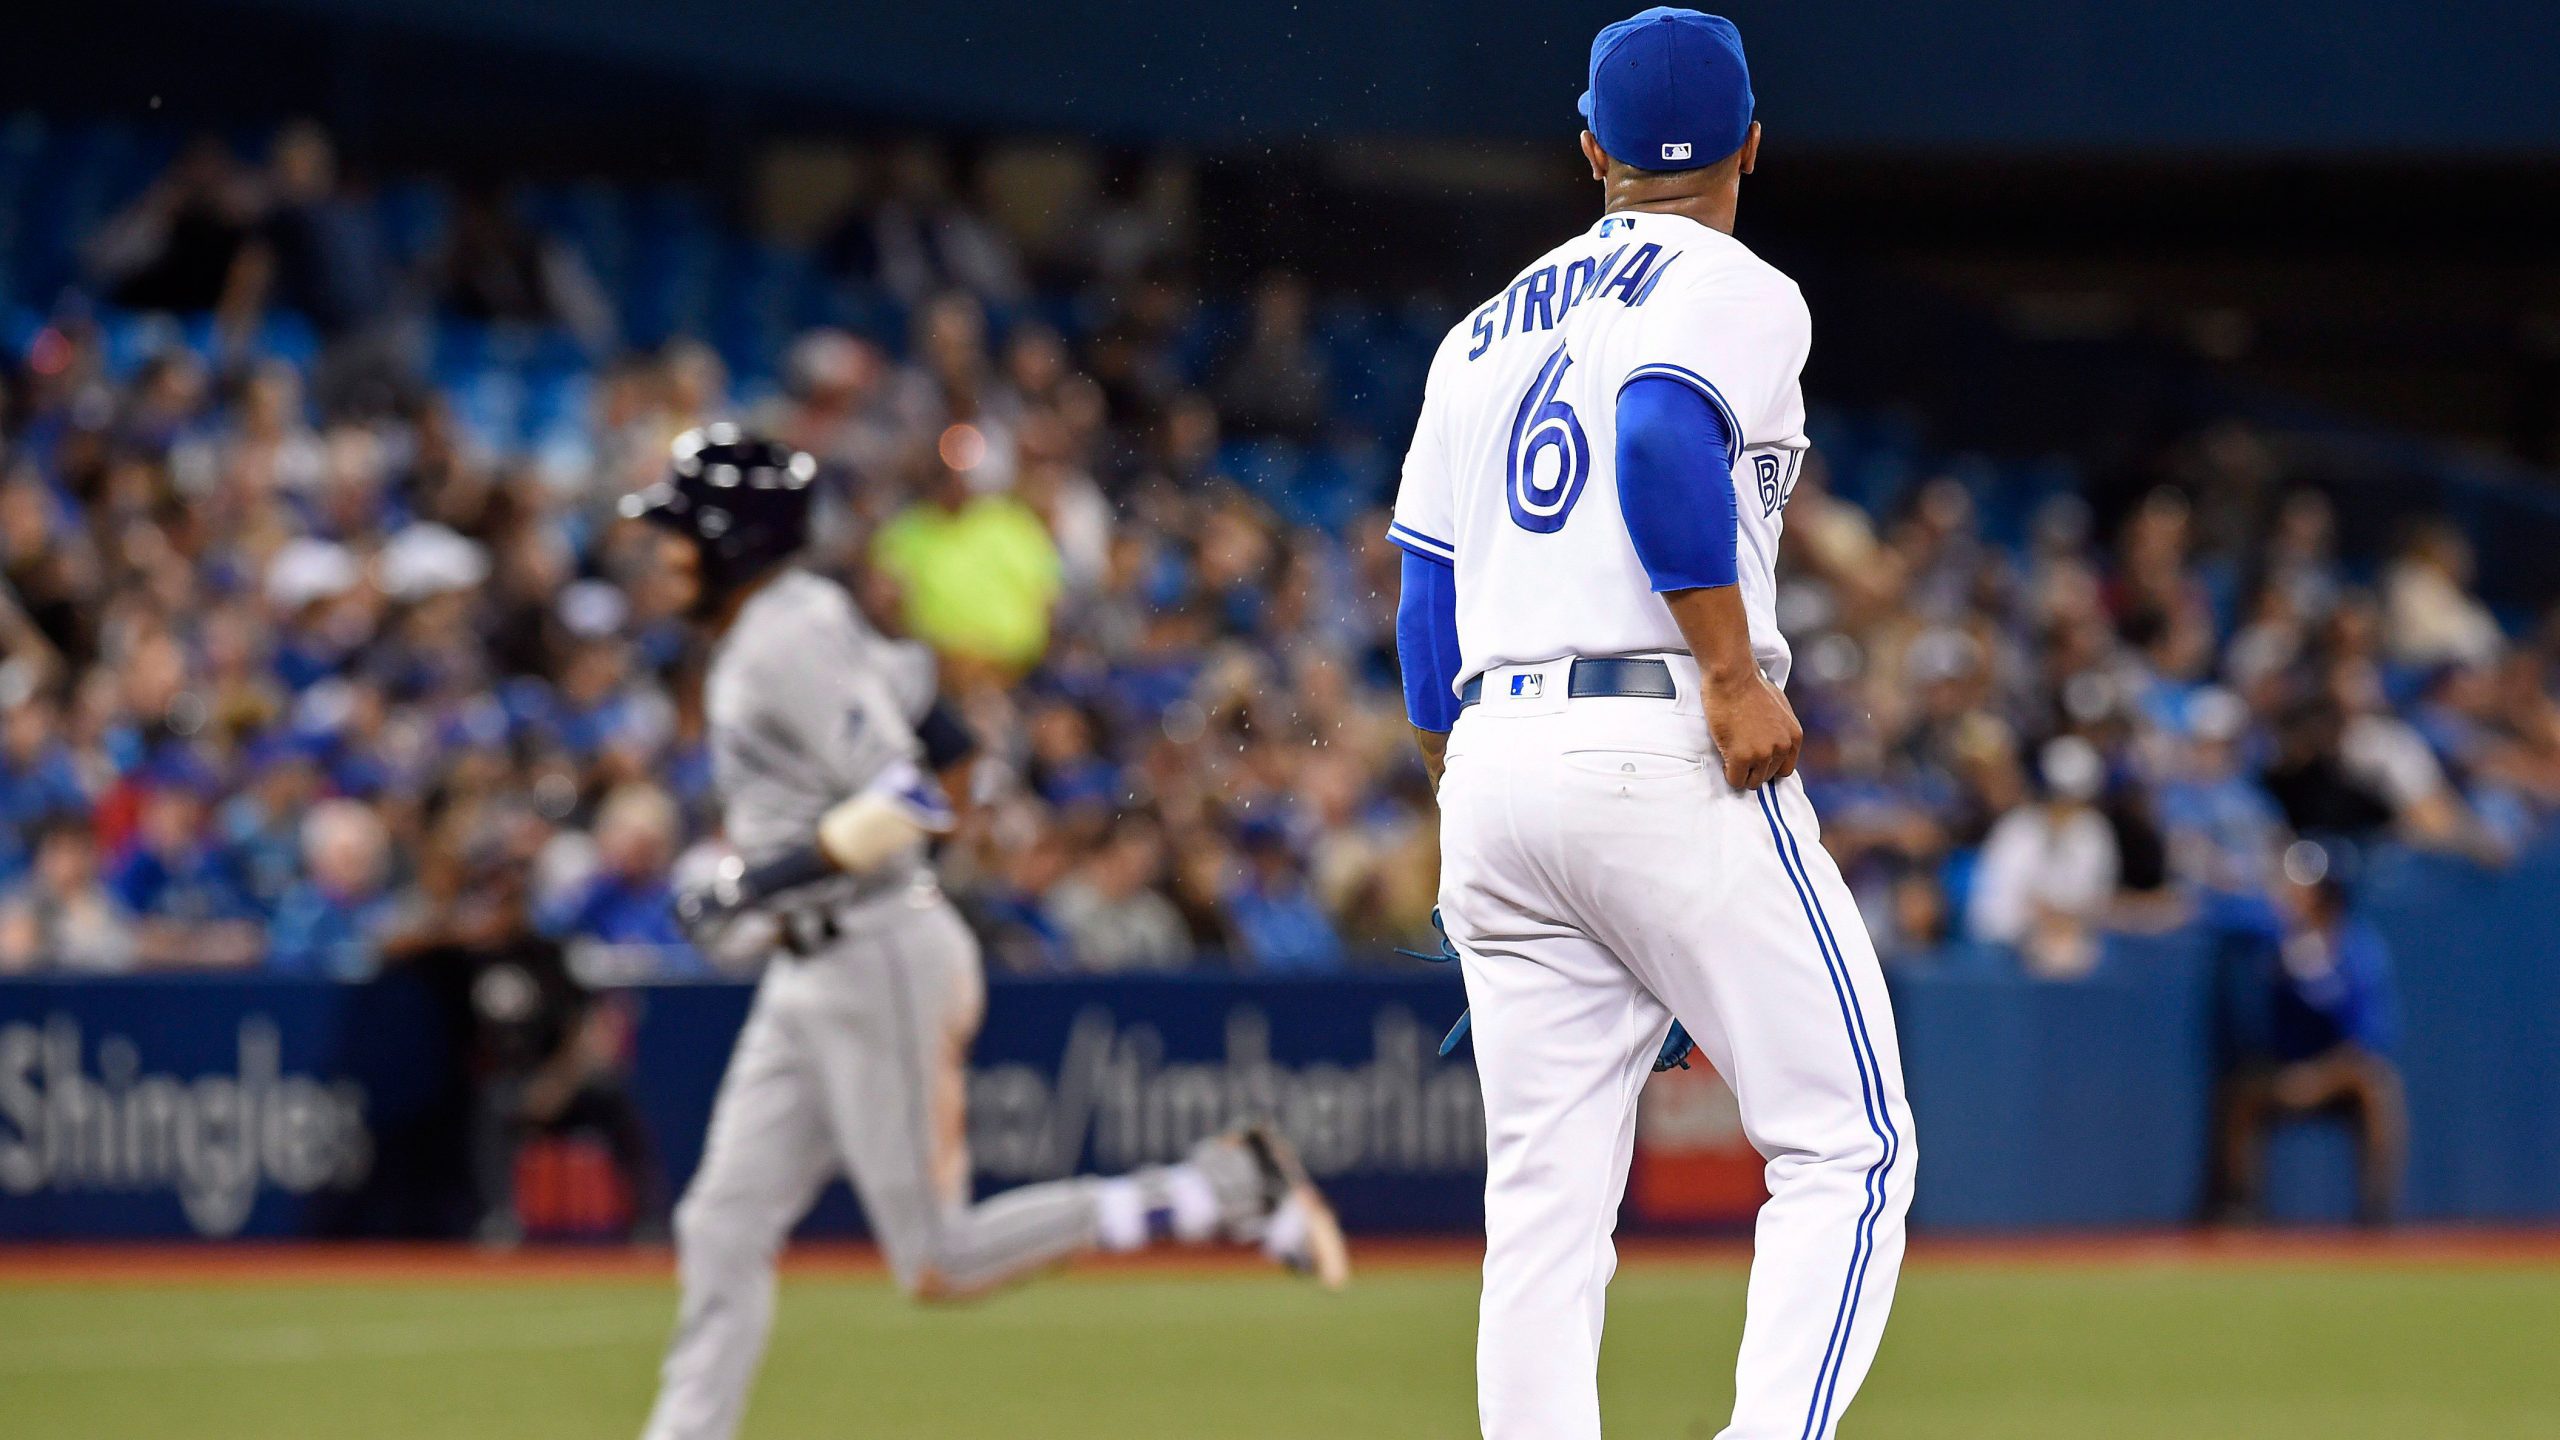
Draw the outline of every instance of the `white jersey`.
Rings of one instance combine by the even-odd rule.
[[[1797,285],[1729,235],[1675,215],[1616,213],[1541,258],[1451,332],[1434,357],[1389,536],[1405,549],[1454,565],[1460,684],[1494,666],[1568,658],[1687,651],[1687,644],[1648,578],[1622,517],[1615,471],[1617,394],[1631,380],[1660,375],[1695,387],[1720,413],[1733,440],[1726,458],[1737,493],[1738,577],[1756,658],[1773,681],[1784,684],[1791,654],[1776,625],[1774,568],[1783,516],[1807,447],[1799,376],[1810,346],[1810,317]]]

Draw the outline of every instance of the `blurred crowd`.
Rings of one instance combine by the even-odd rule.
[[[2332,501],[2289,465],[2282,447],[2244,426],[2224,424],[2164,450],[2151,487],[2103,537],[2088,506],[2067,491],[2049,495],[2026,516],[2023,546],[1988,544],[1974,495],[1952,479],[1929,481],[1883,520],[1829,496],[1814,471],[1791,504],[1781,615],[1799,657],[1790,693],[1809,730],[1805,770],[1834,850],[1887,952],[1924,953],[1957,939],[2016,947],[2032,971],[2057,977],[2087,972],[2109,930],[2159,931],[2196,922],[2243,933],[2294,889],[2278,871],[2287,853],[2310,854],[2333,886],[2378,839],[2459,853],[2494,866],[2536,838],[2560,799],[2560,709],[2551,690],[2560,624],[2514,638],[2474,590],[2470,546],[2453,527],[2412,525],[2393,556],[2339,554]]]
[[[811,566],[847,580],[881,625],[933,644],[949,691],[992,750],[983,806],[944,861],[1000,967],[1031,972],[1222,965],[1273,973],[1354,965],[1426,930],[1435,862],[1428,794],[1404,736],[1391,656],[1395,554],[1371,518],[1329,530],[1294,521],[1221,473],[1236,438],[1325,429],[1325,363],[1308,342],[1308,291],[1285,275],[1260,285],[1230,341],[1206,344],[1179,273],[1150,270],[1144,224],[1103,225],[1075,286],[1091,325],[1068,336],[1020,304],[1025,263],[997,229],[900,161],[898,186],[844,216],[825,247],[840,282],[895,306],[887,334],[818,327],[793,337],[770,383],[736,384],[718,351],[691,339],[599,356],[574,449],[492,446],[402,336],[451,313],[528,326],[573,326],[592,294],[575,253],[466,194],[440,250],[396,268],[362,198],[338,184],[327,136],[294,126],[257,167],[210,139],[193,145],[89,246],[90,276],[11,357],[0,401],[0,542],[10,654],[0,678],[0,970],[265,967],[278,973],[361,977],[435,933],[497,876],[531,876],[531,914],[592,979],[705,972],[670,918],[671,887],[720,849],[697,702],[701,654],[613,502],[658,477],[674,435],[717,418],[744,421],[819,456],[825,502]],[[110,311],[87,300],[215,316],[203,345],[170,340],[119,366]],[[305,319],[319,343],[299,361],[250,343],[277,310]]]
[[[1390,454],[1404,437],[1351,414],[1307,284],[1274,272],[1241,297],[1206,296],[1190,278],[1181,187],[1150,171],[1123,178],[1042,250],[964,199],[926,147],[902,149],[810,248],[828,284],[868,297],[865,323],[799,328],[763,377],[694,338],[638,349],[580,249],[524,219],[497,187],[458,190],[436,246],[404,259],[317,129],[294,126],[255,164],[215,139],[197,142],[83,246],[84,276],[6,358],[0,412],[0,971],[250,967],[352,979],[423,943],[500,876],[528,883],[527,912],[590,980],[710,973],[670,920],[671,889],[720,853],[696,692],[702,656],[613,503],[656,477],[674,435],[717,418],[746,422],[819,457],[825,502],[811,566],[844,579],[881,625],[925,640],[994,763],[943,869],[1002,970],[1316,972],[1380,963],[1427,932],[1437,864],[1431,796],[1405,732],[1391,646],[1397,557],[1382,537],[1391,466],[1340,469],[1320,504],[1249,472],[1261,443]],[[1818,455],[1791,502],[1781,603],[1824,830],[1889,954],[1933,954],[1966,939],[2015,948],[2042,974],[2084,973],[2110,928],[2168,928],[2272,891],[2293,837],[2398,838],[2494,860],[2528,841],[2560,798],[2560,720],[2548,674],[2560,628],[2512,634],[2477,596],[2462,535],[2419,526],[2392,557],[2338,555],[2327,500],[2263,437],[2235,425],[2198,434],[2157,457],[2154,491],[2118,517],[2056,492],[2004,546],[1962,482],[1925,480],[1869,509],[1831,493]],[[566,336],[583,360],[581,408],[538,445],[493,441],[424,354],[420,334],[454,318]],[[142,310],[213,319],[121,356],[113,318]],[[260,346],[278,314],[308,326],[307,353]]]

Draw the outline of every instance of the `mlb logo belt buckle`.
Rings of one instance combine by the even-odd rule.
[[[1570,679],[1574,661],[1569,658],[1534,664],[1496,667],[1469,683],[1461,693],[1461,709],[1481,705],[1488,713],[1514,717],[1548,715],[1563,712],[1571,696]]]
[[[1484,704],[1493,712],[1517,716],[1559,713],[1569,698],[1623,698],[1676,699],[1679,692],[1670,667],[1663,659],[1646,657],[1569,658],[1537,665],[1497,667],[1469,681],[1459,690],[1462,710]]]

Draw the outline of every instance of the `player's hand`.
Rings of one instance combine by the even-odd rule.
[[[671,904],[680,927],[698,947],[707,949],[720,933],[742,910],[745,898],[742,892],[744,862],[734,855],[724,857],[710,876],[678,890]]]
[[[1723,763],[1726,780],[1739,793],[1789,776],[1795,771],[1804,732],[1784,695],[1755,668],[1749,668],[1738,682],[1711,682],[1704,697],[1709,729]]]

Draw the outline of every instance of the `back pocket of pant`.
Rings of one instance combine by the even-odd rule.
[[[1612,749],[1567,750],[1562,757],[1568,766],[1588,774],[1624,781],[1657,781],[1678,779],[1699,774],[1703,768],[1702,758],[1658,752]]]

